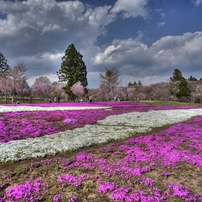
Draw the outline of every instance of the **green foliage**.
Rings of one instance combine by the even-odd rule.
[[[185,80],[185,79],[182,75],[181,71],[178,69],[174,69],[173,75],[174,76],[170,77],[170,80],[173,82],[178,81]]]
[[[130,81],[128,84],[128,88],[130,86],[134,86],[133,85]]]
[[[57,73],[60,82],[67,82],[63,89],[64,89],[71,99],[74,99],[74,95],[71,90],[71,88],[76,82],[80,81],[82,85],[84,88],[85,93],[87,93],[87,89],[86,87],[88,84],[87,77],[87,73],[86,66],[83,60],[82,61],[83,56],[77,51],[73,43],[70,45],[69,45],[65,52],[65,54],[62,58],[61,67]]]
[[[190,81],[197,81],[197,79],[191,75],[188,79]]]
[[[0,53],[0,76],[3,76],[5,72],[9,70],[9,65],[7,64],[7,60],[6,59],[2,53]]]
[[[190,96],[191,92],[192,91],[188,88],[188,84],[186,80],[181,80],[179,84],[179,90],[176,94],[177,98],[179,98],[179,99],[183,97],[188,98]]]
[[[128,87],[132,86],[136,86],[137,84],[135,80],[134,83],[129,82],[128,85]],[[140,81],[139,80],[140,84],[141,85],[142,85]]]
[[[139,80],[138,82],[138,86],[142,86],[142,84]]]
[[[183,76],[180,70],[178,69],[174,69],[173,75],[174,76],[170,77],[170,81],[171,81],[169,86],[169,90],[171,94],[172,95],[176,96],[179,100],[181,100],[189,98],[191,94],[191,90],[189,89],[188,84],[186,80]]]

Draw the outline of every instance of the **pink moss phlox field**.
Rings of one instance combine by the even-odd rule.
[[[47,107],[84,107],[82,106],[91,107],[102,106],[106,106],[114,108],[118,107],[119,108],[133,108],[133,112],[135,108],[135,111],[146,111],[154,109],[155,110],[162,109],[166,110],[173,109],[187,109],[194,108],[198,108],[200,107],[192,106],[153,106],[148,104],[144,104],[131,102],[126,102],[123,101],[119,102],[95,102],[91,103],[85,102],[76,102],[58,103],[47,103],[25,104],[3,104],[0,106],[28,106]]]
[[[179,168],[178,164],[184,162],[191,165],[195,165],[202,170],[202,156],[196,153],[202,150],[202,136],[201,138],[202,130],[202,117],[198,117],[184,123],[180,123],[161,131],[157,134],[127,139],[124,144],[112,143],[110,146],[101,148],[98,156],[83,152],[77,155],[76,159],[78,164],[74,163],[80,169],[86,169],[84,164],[93,162],[94,166],[99,170],[99,175],[101,179],[97,180],[98,186],[98,191],[103,194],[109,193],[112,200],[133,201],[167,201],[166,196],[172,198],[177,196],[186,201],[201,201],[202,193],[194,193],[194,191],[180,185],[172,183],[167,185],[167,189],[164,194],[160,190],[161,187],[156,187],[156,181],[148,177],[144,177],[144,175],[155,170],[159,166],[165,169],[171,166],[174,170]],[[140,184],[146,188],[146,191],[138,191],[134,189],[133,190],[134,184]],[[159,174],[164,176],[166,179],[173,175],[166,170],[165,170]],[[113,161],[110,161],[110,153],[117,154],[117,160]],[[126,183],[124,183],[126,187],[119,187],[118,183],[122,180]],[[110,178],[117,178],[117,181],[106,181]],[[139,177],[134,181],[129,181],[134,177]],[[197,152],[192,149],[196,149],[196,141],[197,143]]]
[[[175,173],[185,165],[192,166],[201,172],[202,168],[202,116],[193,118],[191,120],[171,126],[154,134],[149,134],[144,136],[132,137],[120,143],[112,143],[101,147],[97,151],[85,150],[80,152],[75,155],[74,159],[62,158],[54,159],[46,159],[39,162],[30,163],[29,169],[33,170],[37,168],[41,165],[51,166],[55,162],[60,165],[61,174],[56,176],[55,184],[64,189],[70,185],[78,189],[88,180],[92,180],[98,193],[102,195],[106,195],[112,200],[131,202],[137,201],[146,202],[187,201],[185,202],[196,201],[202,201],[202,188],[200,193],[189,187],[180,179],[176,182],[171,182],[174,177]],[[69,124],[76,124],[80,127],[88,123],[94,123],[98,120],[102,119],[109,115],[113,114],[126,113],[127,111],[159,109],[164,109],[166,108],[146,106],[137,104],[114,103],[111,111],[103,110],[87,110],[81,111],[27,112],[1,113],[0,127],[5,127],[14,120],[19,120],[20,127],[35,124],[31,121],[41,120],[41,125],[48,122],[53,124],[50,128],[54,128],[55,123],[56,130],[62,130],[59,125],[66,119],[73,119],[79,122]],[[0,191],[4,190],[4,195],[0,201],[44,201],[43,197],[48,188],[47,181],[45,184],[43,178],[31,179],[20,184],[7,187],[13,178],[4,172],[0,172],[0,177],[4,179],[5,183],[0,184]],[[52,201],[62,201],[64,198],[63,193],[58,193],[53,196]],[[77,195],[73,192],[67,202],[77,202]],[[196,186],[201,187],[202,181],[199,179],[194,182]],[[162,179],[152,178],[153,171]],[[198,173],[192,170],[192,177],[197,178]],[[96,174],[91,175],[92,170],[96,170]],[[124,105],[129,106],[127,110],[123,107],[120,107]],[[54,115],[57,121],[53,120]],[[94,118],[89,121],[94,114]],[[31,117],[29,122],[27,117]],[[18,131],[17,125],[15,130]],[[67,128],[63,124],[62,127]],[[5,140],[5,136],[2,140]]]
[[[172,177],[174,172],[183,167],[184,162],[188,165],[196,166],[202,172],[202,157],[200,152],[202,151],[202,117],[196,117],[188,121],[171,126],[157,133],[145,136],[141,136],[130,138],[122,143],[112,143],[97,150],[92,153],[90,150],[84,150],[75,155],[74,161],[64,157],[57,160],[57,164],[61,164],[61,169],[64,174],[57,176],[56,183],[63,188],[70,186],[79,187],[87,180],[93,179],[98,192],[103,195],[108,195],[111,200],[115,200],[131,202],[136,201],[146,202],[151,201],[153,202],[158,201],[172,201],[176,197],[182,201],[202,201],[202,193],[198,193],[194,190],[181,184],[183,181],[173,182],[167,182],[166,180]],[[24,193],[33,198],[39,200],[45,190],[47,185],[43,184],[41,178],[34,181],[29,181],[23,184],[10,187],[6,190],[2,184],[2,189],[5,189],[4,200],[24,197]],[[49,166],[56,160],[47,159],[40,162],[30,163],[30,169],[37,167],[41,164]],[[147,176],[154,171],[163,177],[160,181]],[[90,175],[91,168],[85,165],[92,165],[96,171],[96,175]],[[55,195],[53,201],[58,201],[63,198],[62,192],[60,195]],[[73,192],[72,197],[69,201],[76,201],[77,197]],[[9,181],[8,176],[2,172],[2,177]],[[75,168],[77,171],[77,175],[71,173]],[[197,180],[198,186],[201,186],[201,181]],[[193,170],[192,176],[198,177]],[[142,190],[136,187],[142,188]]]
[[[4,143],[9,142],[13,140],[17,140],[37,137],[54,134],[65,130],[77,128],[82,127],[88,124],[93,124],[100,120],[102,120],[110,115],[114,115],[121,114],[129,112],[140,112],[152,110],[159,110],[163,109],[165,110],[172,109],[176,109],[177,107],[173,107],[168,106],[162,107],[157,107],[149,105],[136,103],[122,102],[97,102],[92,104],[83,102],[84,103],[60,103],[26,104],[22,104],[22,106],[29,106],[52,107],[56,107],[60,106],[62,107],[66,106],[79,107],[84,106],[88,107],[95,106],[105,106],[112,107],[112,110],[99,109],[95,110],[91,110],[59,111],[50,111],[28,112],[14,112],[0,113],[0,132],[1,130],[0,138],[0,142]],[[178,107],[178,108],[183,109],[190,108],[192,107]],[[14,106],[11,103],[10,106]]]

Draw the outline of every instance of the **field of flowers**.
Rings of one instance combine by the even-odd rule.
[[[0,202],[13,201],[31,202],[38,201],[99,202],[122,201],[132,202],[137,201],[146,202],[169,201],[182,201],[193,202],[202,201],[202,108],[190,106],[183,107],[163,106],[158,107],[144,104],[124,102],[100,102],[96,103],[61,103],[10,105],[0,105]]]

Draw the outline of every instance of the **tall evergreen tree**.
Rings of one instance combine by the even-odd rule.
[[[142,86],[142,84],[139,80],[138,82],[138,86]]]
[[[64,87],[65,92],[68,94],[71,99],[74,99],[74,95],[71,89],[72,86],[79,81],[80,81],[82,85],[84,88],[85,93],[87,93],[87,89],[86,87],[88,84],[87,77],[87,73],[86,66],[82,58],[84,57],[76,50],[74,44],[70,44],[72,45],[69,45],[65,52],[65,54],[62,58],[61,67],[57,73],[60,82],[67,82],[65,86]]]
[[[186,100],[190,97],[191,91],[188,86],[188,84],[186,80],[183,76],[180,70],[178,69],[174,69],[173,75],[174,76],[170,77],[170,81],[169,90],[171,94],[172,95],[176,96],[180,101],[184,99],[182,98],[186,98]]]
[[[133,85],[137,85],[136,81],[134,81]]]
[[[190,76],[188,79],[190,81],[197,81],[197,79],[191,75]]]
[[[7,60],[6,59],[2,53],[0,53],[0,76],[3,76],[4,73],[9,70],[9,65],[7,64]]]
[[[128,87],[133,86],[133,85],[130,81],[128,84]]]
[[[188,87],[188,82],[185,80],[181,80],[179,84],[179,89],[177,93],[176,92],[176,97],[181,100],[181,98],[186,97],[184,98],[189,98],[191,93],[191,91]]]
[[[174,69],[173,75],[174,76],[170,77],[170,80],[173,82],[178,81],[185,80],[185,79],[182,74],[180,70],[178,69]]]

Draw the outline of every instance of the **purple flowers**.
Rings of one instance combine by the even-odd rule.
[[[69,118],[65,118],[67,119],[63,120],[64,125],[65,124],[72,123],[76,123],[78,121],[75,119]]]
[[[6,190],[6,191],[5,195],[3,199],[10,199],[16,201],[21,201],[19,200],[28,201],[36,201],[36,200],[40,201],[44,198],[42,197],[44,196],[40,195],[41,190],[45,189],[46,185],[44,184],[43,183],[41,178],[39,178],[33,181],[28,181],[23,184],[13,186]]]
[[[117,188],[119,189],[115,189],[110,195],[110,198],[114,200],[120,200],[124,201],[126,198],[127,193],[131,191],[131,188]]]
[[[93,105],[93,106],[97,107],[102,106],[110,106],[113,110],[97,109],[96,110],[90,109],[86,110],[62,111],[50,111],[28,112],[8,112],[0,114],[0,129],[1,133],[0,138],[0,142],[5,143],[14,140],[32,138],[48,135],[54,134],[58,132],[66,130],[75,128],[82,127],[88,124],[93,124],[100,120],[105,118],[110,115],[114,115],[137,111],[135,112],[139,112],[151,110],[170,109],[177,108],[175,107],[157,107],[149,105],[145,105],[136,103],[120,102],[99,102]],[[57,104],[54,103],[50,104],[25,104],[21,106],[37,106],[44,107],[44,111],[47,107],[68,106],[72,106],[79,107],[83,106],[89,107],[89,103],[61,103]],[[183,107],[177,107],[180,108],[185,108]]]
[[[146,178],[142,180],[141,183],[142,184],[146,186],[154,186],[155,185],[155,181],[150,178]]]
[[[71,185],[78,187],[81,186],[81,185],[83,181],[84,180],[88,177],[86,176],[88,175],[84,174],[78,177],[70,174],[63,174],[65,175],[58,176],[57,182],[62,183],[66,183],[66,182]]]
[[[97,149],[85,149],[79,152],[73,153],[71,157],[45,159],[35,162],[29,163],[28,168],[24,172],[17,168],[16,169],[21,179],[17,179],[14,174],[5,169],[0,172],[0,201],[46,201],[50,200],[56,202],[62,201],[75,202],[91,189],[100,196],[106,196],[112,200],[116,200],[130,202],[139,201],[143,202],[170,201],[177,199],[185,201],[202,201],[201,177],[202,161],[202,117],[196,117],[188,121],[168,127],[155,133],[135,136],[126,140],[101,146]],[[1,142],[7,142],[16,139],[35,137],[46,135],[50,135],[58,131],[69,129],[76,127],[82,127],[86,124],[93,124],[109,115],[124,113],[128,111],[147,111],[151,109],[161,109],[164,107],[153,107],[148,105],[144,105],[129,103],[110,103],[112,107],[112,111],[103,110],[63,111],[41,112],[23,112],[1,113],[0,118]],[[189,175],[184,179],[183,173],[189,168]],[[193,180],[194,183],[188,183]],[[41,178],[37,178],[40,174]],[[46,104],[43,107],[50,105]]]
[[[117,185],[115,185],[115,183],[107,181],[103,181],[105,182],[99,183],[99,187],[98,190],[99,192],[104,194],[108,192],[109,191],[114,191],[112,190],[116,189]]]
[[[63,195],[61,194],[56,194],[55,196],[54,194],[53,201],[54,202],[59,202],[63,197]]]
[[[162,175],[166,177],[169,177],[170,175],[170,173],[169,172],[165,170],[165,172],[164,170]]]

